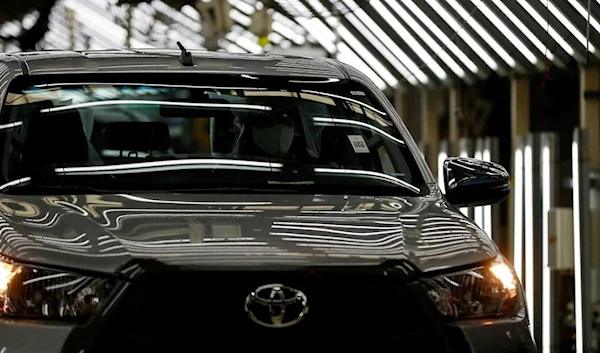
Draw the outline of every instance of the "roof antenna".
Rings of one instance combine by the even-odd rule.
[[[194,66],[193,58],[191,53],[188,51],[186,49],[182,44],[182,43],[178,41],[177,44],[181,51],[181,55],[180,55],[179,60],[183,66]]]

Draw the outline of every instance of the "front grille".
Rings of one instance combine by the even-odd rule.
[[[116,312],[100,338],[98,352],[126,351],[130,352],[171,351],[176,348],[186,352],[192,349],[196,351],[205,345],[216,346],[223,348],[268,349],[273,344],[305,349],[326,346],[340,348],[354,348],[359,344],[367,344],[373,349],[390,349],[400,346],[405,352],[413,349],[439,351],[443,350],[442,340],[435,335],[430,321],[405,286],[394,279],[333,275],[319,275],[280,273],[222,273],[218,274],[188,274],[176,276],[157,276],[137,282],[115,308]],[[308,299],[309,310],[305,318],[294,326],[283,328],[270,328],[259,325],[251,320],[243,308],[247,295],[259,286],[272,283],[279,283],[302,291]]]

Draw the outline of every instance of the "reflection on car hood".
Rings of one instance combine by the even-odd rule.
[[[437,270],[481,261],[497,256],[498,250],[485,234],[461,214],[446,206],[442,201],[430,198],[292,195],[119,194],[112,195],[43,196],[8,196],[0,199],[0,253],[23,261],[109,273],[122,272],[136,260],[144,259],[167,266],[245,266],[267,266],[274,268],[286,266],[378,265],[387,260],[407,261],[422,271]]]

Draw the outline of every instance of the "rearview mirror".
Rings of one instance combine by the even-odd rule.
[[[504,167],[496,163],[484,161],[472,158],[464,158],[452,157],[445,160],[443,167],[444,179],[447,201],[458,207],[468,207],[489,205],[501,202],[510,194],[510,185],[509,174]]]

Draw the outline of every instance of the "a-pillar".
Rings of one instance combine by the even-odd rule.
[[[597,184],[598,179],[590,181],[590,176],[597,176],[600,168],[600,67],[581,67],[580,72],[580,109],[579,128],[587,134],[586,143],[581,144],[581,149],[587,146],[587,150],[579,154],[580,162],[576,165],[584,165],[578,172],[579,178],[572,183],[578,190],[578,196],[576,201],[574,195],[574,212],[580,211],[573,216],[578,219],[575,237],[575,294],[576,336],[576,352],[590,352],[592,348],[592,321],[593,313],[592,303],[600,300],[599,275],[600,262],[596,256],[598,245],[598,236],[595,228],[599,226],[597,220],[600,209],[600,189]],[[590,190],[586,196],[586,189]]]
[[[437,163],[440,143],[440,114],[442,109],[443,101],[440,99],[442,90],[422,89],[420,93],[420,141],[425,147],[425,157],[434,175],[438,175],[438,167]]]

